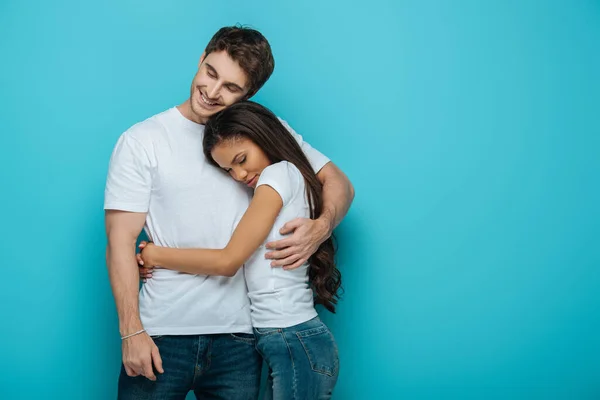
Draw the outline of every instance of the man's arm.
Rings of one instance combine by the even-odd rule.
[[[290,237],[278,241],[267,243],[266,248],[273,250],[266,254],[266,258],[274,260],[270,265],[275,266],[282,266],[286,269],[294,269],[306,262],[316,251],[321,244],[330,237],[334,229],[340,223],[347,213],[354,198],[354,188],[345,174],[332,162],[328,162],[316,175],[323,186],[323,210],[319,218],[315,220],[300,218],[288,222],[279,230],[282,235],[293,233]]]
[[[146,217],[146,213],[136,213],[111,210],[106,210],[105,219],[107,239],[107,250],[106,254],[109,276],[119,318],[119,328],[121,337],[135,333],[143,329],[139,313],[138,297],[139,293],[139,276],[137,263],[135,255],[135,246],[137,238],[143,227]],[[152,360],[158,372],[162,373],[162,363],[157,347],[149,336],[145,332],[122,340],[123,363],[128,376],[144,375],[151,380],[156,380],[152,367]]]
[[[328,228],[324,241],[326,238],[330,237],[333,231],[345,217],[350,207],[355,195],[354,188],[345,174],[333,163],[329,162],[318,172],[317,177],[323,186],[323,212],[319,218]]]

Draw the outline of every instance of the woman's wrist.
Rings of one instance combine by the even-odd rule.
[[[160,266],[164,263],[163,256],[163,248],[162,248],[158,246],[153,246],[152,249],[152,259],[154,264],[152,265],[156,266]]]

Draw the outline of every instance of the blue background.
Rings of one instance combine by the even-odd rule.
[[[343,0],[265,1],[32,1],[1,0],[0,7],[0,175],[1,179],[0,390],[1,399],[114,399],[121,352],[116,315],[104,262],[103,191],[109,155],[119,135],[131,125],[185,100],[200,54],[212,34],[222,25],[249,23],[269,37],[277,61],[274,76],[255,99],[272,108],[348,174],[358,192],[353,207],[337,232],[346,293],[336,316],[325,316],[339,342],[342,367],[335,399],[600,399],[600,184],[600,2],[593,0],[547,1],[366,1],[353,4]]]

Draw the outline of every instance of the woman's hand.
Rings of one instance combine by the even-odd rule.
[[[139,272],[140,278],[144,283],[147,279],[151,279],[154,268],[156,265],[153,258],[156,250],[156,246],[151,242],[142,241],[139,245],[140,253],[136,254],[137,261],[139,266]]]

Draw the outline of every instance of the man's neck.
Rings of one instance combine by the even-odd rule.
[[[181,114],[187,119],[198,124],[206,124],[207,120],[199,117],[193,112],[190,102],[189,98],[188,100],[178,106],[177,107]]]

